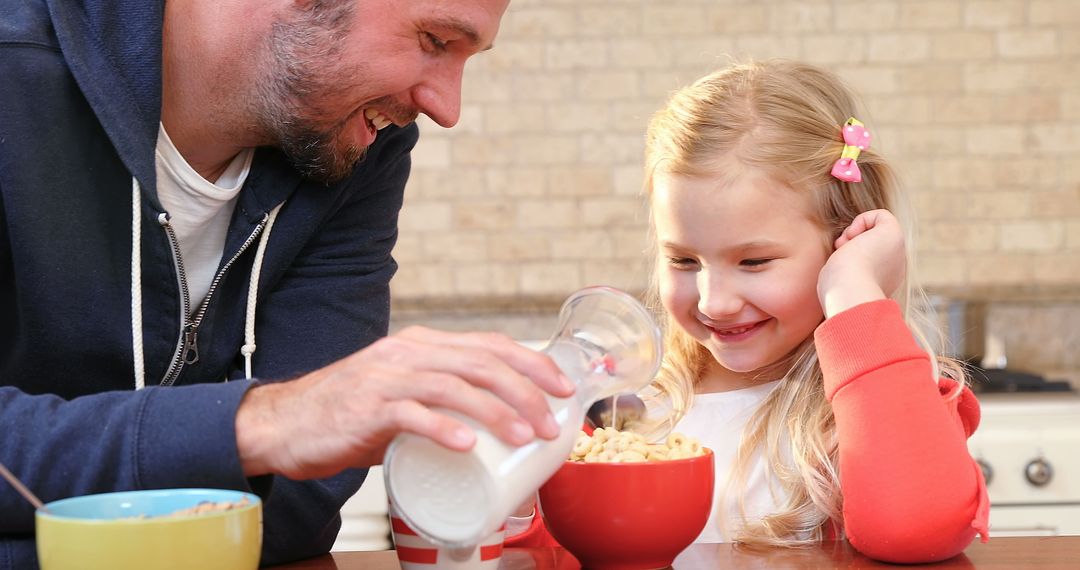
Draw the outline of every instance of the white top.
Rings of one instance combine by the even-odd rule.
[[[236,204],[236,198],[249,172],[254,153],[254,149],[245,149],[235,157],[220,177],[214,182],[207,181],[191,167],[175,147],[165,131],[160,124],[156,150],[157,194],[163,207],[170,217],[170,223],[177,237],[186,274],[192,313],[206,296],[222,258],[226,232]]]
[[[786,499],[775,476],[766,477],[763,458],[757,454],[745,488],[729,490],[726,503],[722,508],[718,502],[728,483],[730,471],[746,424],[763,401],[779,384],[779,380],[743,389],[716,393],[696,394],[689,412],[675,427],[675,431],[697,438],[703,446],[711,448],[715,456],[716,482],[713,505],[706,526],[695,542],[704,543],[730,542],[733,530],[739,528],[741,521],[738,499],[740,495],[744,497],[747,517],[753,520],[777,511]]]

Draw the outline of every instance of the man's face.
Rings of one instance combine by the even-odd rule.
[[[292,8],[274,24],[253,109],[259,120],[259,128],[287,153],[306,176],[330,182],[347,176],[381,129],[391,123],[404,126],[423,113],[442,126],[451,128],[459,119],[462,72],[467,58],[491,46],[509,0],[314,0]]]

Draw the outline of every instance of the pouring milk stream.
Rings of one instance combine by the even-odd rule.
[[[559,468],[570,453],[589,406],[597,400],[643,388],[653,379],[661,363],[661,333],[650,314],[633,296],[609,287],[588,287],[573,294],[563,303],[555,332],[544,351],[578,388],[571,398],[547,398],[561,432],[556,440],[537,439],[521,447],[508,446],[471,420],[453,412],[443,411],[467,422],[477,433],[477,444],[468,452],[451,451],[429,440],[409,434],[401,434],[389,445],[383,466],[388,497],[406,523],[426,540],[445,547],[471,549],[484,537],[499,529],[514,509],[526,501]]]

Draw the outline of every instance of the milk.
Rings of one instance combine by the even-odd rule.
[[[396,440],[388,454],[395,463],[384,470],[388,494],[393,496],[403,518],[419,535],[436,544],[451,547],[470,547],[500,528],[511,513],[532,496],[568,457],[583,422],[585,409],[577,397],[561,398],[548,397],[548,403],[561,431],[555,440],[536,439],[520,448],[506,444],[468,418],[454,412],[439,410],[469,424],[477,433],[477,443],[470,452],[460,452],[447,449],[425,438],[407,435]]]

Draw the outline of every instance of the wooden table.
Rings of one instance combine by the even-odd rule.
[[[695,544],[682,553],[673,564],[674,570],[715,570],[809,568],[861,569],[866,568],[905,568],[871,560],[857,553],[846,542],[829,542],[816,547],[801,549],[771,549],[758,552],[726,544]],[[995,538],[986,544],[974,543],[962,554],[947,561],[926,566],[936,568],[965,568],[1015,570],[1020,569],[1058,570],[1080,568],[1080,536],[1063,537]],[[369,552],[340,552],[296,563],[275,567],[281,570],[397,570],[399,566],[394,550]],[[580,568],[576,561],[563,550],[556,549],[506,549],[500,564],[500,570],[576,570]]]

